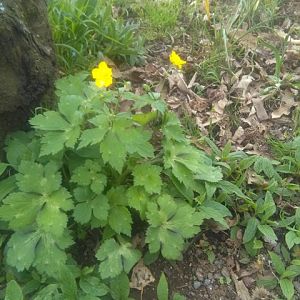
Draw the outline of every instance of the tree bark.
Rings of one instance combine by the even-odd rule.
[[[55,58],[54,54],[50,28],[48,22],[46,0],[0,0],[0,151],[2,147],[4,138],[8,132],[19,129],[23,129],[28,119],[34,111],[34,108],[51,98],[52,89],[55,76]]]

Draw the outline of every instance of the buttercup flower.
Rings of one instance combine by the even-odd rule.
[[[92,76],[95,81],[96,85],[101,88],[110,86],[112,83],[112,68],[109,68],[106,62],[104,61],[103,61],[99,63],[98,67],[93,69],[92,72]]]
[[[182,66],[187,63],[185,62],[187,61],[182,60],[178,54],[174,51],[172,51],[169,57],[171,63],[177,67],[178,69],[182,69]]]

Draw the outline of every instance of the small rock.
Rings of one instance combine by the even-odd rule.
[[[208,285],[207,287],[207,291],[210,292],[213,290],[213,286],[212,285]]]
[[[219,273],[215,273],[214,276],[215,279],[217,279],[221,278],[222,275]]]
[[[213,274],[212,273],[208,273],[207,276],[208,279],[212,279],[213,278]]]
[[[205,279],[204,281],[204,285],[208,286],[209,284],[210,286],[211,280],[209,279]]]
[[[196,289],[201,288],[199,287],[203,284],[202,283],[198,281],[194,281],[193,284],[193,288]]]
[[[204,280],[204,276],[201,271],[202,270],[197,269],[195,274],[197,278],[199,281],[203,281]]]

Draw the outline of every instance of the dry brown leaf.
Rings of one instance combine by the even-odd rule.
[[[272,118],[275,119],[282,117],[284,115],[289,115],[292,107],[297,106],[297,104],[294,100],[294,95],[289,91],[285,91],[282,96],[280,107],[276,110],[272,112]]]
[[[155,279],[152,274],[150,270],[144,265],[143,260],[140,260],[138,264],[133,268],[131,277],[130,286],[132,288],[142,291],[146,286],[155,281]]]
[[[251,297],[248,288],[247,288],[242,280],[238,280],[238,276],[232,271],[231,272],[231,277],[235,285],[236,290],[237,294],[240,298],[242,300],[251,300]]]
[[[138,67],[134,67],[130,69],[120,73],[120,78],[122,78],[124,80],[128,80],[135,83],[139,83],[144,81],[145,73],[146,73],[144,68]]]
[[[281,30],[275,30],[275,31],[279,37],[281,37],[283,39],[288,39],[286,40],[292,44],[296,45],[300,45],[300,40],[293,39],[292,37],[288,36],[288,34]]]
[[[213,106],[213,110],[219,114],[222,115],[224,114],[224,111],[227,105],[231,103],[227,98],[225,98],[220,100],[215,104]]]
[[[238,83],[236,87],[237,89],[241,89],[242,90],[242,94],[243,98],[245,98],[247,90],[249,86],[254,79],[251,75],[247,74],[249,75],[243,75],[241,79]]]
[[[231,34],[230,32],[230,36],[238,41],[244,48],[254,50],[257,48],[257,40],[258,42],[257,36],[255,36],[249,32],[249,30],[240,28],[242,29],[240,29],[234,30]]]
[[[245,137],[245,133],[244,135],[245,131],[244,130],[240,125],[237,130],[235,132],[232,138],[232,139],[235,143],[240,144],[244,141]]]
[[[206,99],[201,97],[195,93],[189,88],[184,79],[182,74],[177,71],[175,71],[170,75],[169,74],[168,78],[170,89],[171,91],[174,87],[178,87],[178,88],[180,91],[181,92],[197,100],[197,101],[201,101],[206,102]]]
[[[262,121],[269,119],[269,117],[265,109],[264,104],[264,98],[260,96],[255,97],[251,98],[253,104],[256,112],[256,114],[259,120]]]

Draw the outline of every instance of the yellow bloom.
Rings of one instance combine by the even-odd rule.
[[[112,68],[109,68],[106,62],[104,61],[103,61],[99,63],[98,67],[93,69],[92,72],[92,76],[95,81],[96,85],[101,88],[110,86],[112,83]]]
[[[171,63],[180,69],[182,69],[182,65],[186,64],[186,61],[182,60],[178,54],[174,51],[172,51],[169,57]]]

